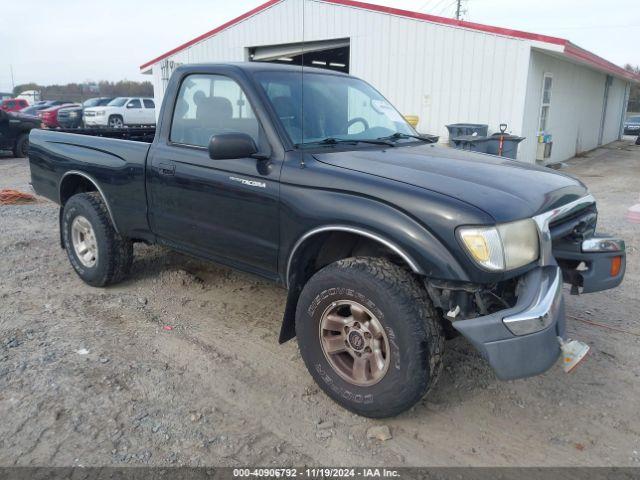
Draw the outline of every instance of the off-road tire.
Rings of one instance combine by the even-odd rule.
[[[25,158],[28,156],[29,138],[28,134],[21,134],[17,139],[13,152],[15,158]]]
[[[61,223],[63,243],[71,264],[78,275],[85,283],[95,287],[102,287],[120,282],[129,274],[133,258],[133,245],[131,241],[120,236],[115,230],[110,218],[106,205],[98,192],[91,192],[77,194],[71,197],[64,206]],[[71,227],[74,219],[80,215],[84,216],[89,222],[94,231],[98,250],[98,256],[95,265],[87,268],[78,258],[72,243]]]
[[[367,417],[380,418],[396,415],[408,409],[421,399],[436,382],[442,367],[442,356],[444,348],[444,335],[435,310],[426,293],[412,273],[382,258],[354,257],[335,262],[318,271],[305,285],[298,301],[296,315],[296,333],[301,354],[308,370],[318,385],[335,401],[348,410]],[[319,333],[320,323],[323,313],[331,304],[345,300],[356,301],[374,313],[380,322],[389,340],[390,365],[384,376],[374,385],[361,387],[346,381],[336,372],[326,358],[322,348]]]

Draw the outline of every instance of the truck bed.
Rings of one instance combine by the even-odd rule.
[[[117,230],[131,237],[145,238],[149,231],[147,217],[145,186],[145,166],[147,154],[150,148],[149,129],[121,129],[117,132],[112,129],[100,129],[99,135],[93,135],[94,129],[77,129],[81,131],[39,130],[31,130],[29,154],[32,180],[32,185],[36,193],[60,204],[65,200],[61,196],[65,187],[65,182],[82,177],[91,181],[109,202],[108,206],[114,218],[118,219]],[[126,135],[130,139],[121,139]]]

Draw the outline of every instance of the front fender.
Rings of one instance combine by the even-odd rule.
[[[344,192],[312,189],[283,184],[281,192],[282,205],[281,226],[282,247],[279,262],[281,279],[289,286],[296,259],[307,242],[312,241],[315,235],[329,231],[349,231],[370,238],[383,244],[398,254],[414,272],[432,278],[463,281],[469,281],[466,271],[438,238],[427,228],[410,215],[389,204],[367,197]]]

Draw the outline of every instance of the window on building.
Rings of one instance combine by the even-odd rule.
[[[233,80],[227,77],[219,75],[190,75],[182,82],[174,111],[170,137],[172,142],[203,147],[207,146],[212,135],[231,132],[246,133],[259,145],[259,125],[250,104],[240,86]]]
[[[546,132],[549,126],[550,107],[551,103],[552,92],[553,78],[551,73],[545,73],[543,79],[542,95],[540,112],[539,123],[539,133]]]

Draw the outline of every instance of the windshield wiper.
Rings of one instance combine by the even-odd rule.
[[[394,143],[391,142],[384,139],[341,139],[333,137],[328,137],[322,140],[311,142],[306,142],[298,144],[296,146],[313,145],[326,145],[349,144],[365,143],[395,147]]]
[[[404,133],[397,132],[387,137],[380,137],[376,140],[394,140],[396,141],[402,139],[407,139],[412,138],[417,139],[423,141],[427,143],[435,143],[434,139],[417,135],[406,134]]]

